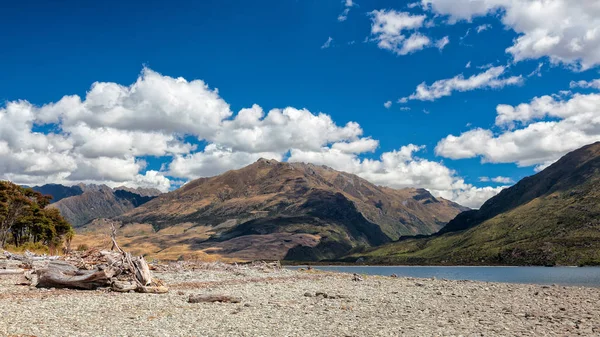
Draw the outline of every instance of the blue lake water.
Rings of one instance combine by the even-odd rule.
[[[600,287],[600,267],[498,267],[494,266],[486,267],[454,266],[450,267],[430,266],[312,266],[316,269],[328,271],[374,275],[383,275],[387,276],[395,274],[401,277],[432,278],[458,280],[467,280],[493,282],[539,284],[554,284],[570,286]],[[290,266],[291,269],[306,268],[306,266]]]

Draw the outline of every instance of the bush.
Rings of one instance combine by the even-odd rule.
[[[85,251],[89,250],[89,246],[86,244],[82,244],[78,245],[76,250],[79,251]]]
[[[7,245],[5,248],[7,251],[17,253],[22,253],[26,251],[27,250],[33,253],[40,254],[49,254],[49,247],[40,242],[27,242],[23,244],[22,244],[18,247],[13,244]]]

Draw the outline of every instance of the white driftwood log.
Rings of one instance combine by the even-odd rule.
[[[153,282],[149,266],[143,257],[133,257],[130,253],[126,252],[117,244],[115,227],[111,224],[112,230],[111,237],[115,251],[97,251],[91,250],[85,253],[71,254],[64,257],[64,261],[55,256],[37,255],[27,251],[22,255],[6,252],[2,254],[5,259],[0,266],[0,275],[24,274],[24,278],[30,281],[32,286],[49,288],[68,288],[89,290],[104,287],[109,287],[116,292],[125,292],[134,291],[144,293],[152,293],[159,294],[168,292],[168,288],[162,285],[160,281]],[[30,270],[20,268],[21,264]]]

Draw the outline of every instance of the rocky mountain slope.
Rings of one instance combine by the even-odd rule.
[[[397,239],[402,235],[429,234],[438,231],[444,224],[466,208],[446,200],[434,197],[424,189],[405,189],[397,190],[376,186],[354,175],[337,171],[327,167],[298,163],[283,163],[262,159],[240,170],[229,171],[219,176],[191,181],[179,189],[161,196],[116,218],[129,228],[139,228],[139,243],[152,244],[155,251],[179,248],[185,252],[201,251],[222,256],[244,259],[265,258],[299,260],[316,260],[338,257],[357,247],[371,247]],[[157,233],[177,233],[177,236],[159,236],[152,240],[148,239],[148,226]]]
[[[47,207],[57,208],[66,219],[75,227],[80,227],[97,218],[111,218],[122,214],[151,200],[161,192],[150,189],[141,189],[139,192],[135,189],[126,189],[121,187],[114,189],[104,185],[87,185],[81,184],[70,188],[81,188],[82,194],[61,198]],[[50,191],[60,191],[64,189],[56,188]]]
[[[461,213],[436,235],[426,238],[402,240],[367,253],[353,256],[350,260],[362,255],[367,261],[381,263],[448,264],[574,265],[600,264],[600,142],[584,147],[568,154],[538,174],[526,178],[487,201],[479,210]]]
[[[42,193],[44,195],[51,195],[52,197],[51,202],[57,202],[65,198],[66,198],[83,194],[84,189],[85,185],[64,186],[60,184],[46,184],[46,185],[30,187],[35,191]]]

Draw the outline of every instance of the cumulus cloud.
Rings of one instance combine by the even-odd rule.
[[[153,187],[165,191],[189,179],[216,175],[228,170],[240,168],[261,158],[322,163],[338,169],[355,173],[378,184],[394,187],[423,187],[435,194],[475,208],[499,189],[495,188],[478,188],[469,184],[441,163],[420,158],[414,155],[424,147],[411,144],[389,152],[383,152],[378,159],[364,159],[364,154],[375,152],[379,145],[377,140],[363,135],[363,129],[356,123],[337,124],[329,115],[291,107],[266,112],[257,104],[234,113],[218,92],[199,80],[192,81],[166,76],[145,68],[134,84],[125,86],[114,83],[95,83],[83,98],[75,95],[65,96],[56,102],[35,106],[26,101],[7,102],[0,110],[0,178],[28,185],[50,183],[74,184],[80,182],[135,187]],[[164,163],[160,170],[148,169],[145,157],[160,157]]]
[[[493,15],[499,16],[504,26],[513,30],[518,34],[513,45],[507,48],[506,52],[511,54],[515,61],[548,57],[552,63],[562,63],[580,70],[585,70],[600,64],[600,3],[596,1],[548,0],[421,0],[422,5],[437,14],[449,16],[449,24],[463,20],[470,21],[474,18],[482,16]]]
[[[384,103],[384,107],[388,109],[392,106],[392,101],[387,101]]]
[[[393,151],[383,153],[379,159],[361,159],[355,154],[341,151],[335,147],[326,147],[318,151],[306,151],[293,149],[288,160],[294,162],[307,162],[329,166],[336,169],[356,174],[376,184],[397,188],[424,186],[435,195],[455,201],[472,208],[477,208],[488,199],[500,191],[502,187],[493,188],[487,187],[479,188],[466,183],[451,170],[441,163],[427,160],[416,157],[415,153],[424,149],[423,146],[410,144]]]
[[[401,98],[399,102],[404,103],[410,100],[433,101],[445,96],[449,96],[455,91],[464,92],[484,88],[501,88],[508,85],[514,85],[521,84],[523,80],[522,76],[501,77],[505,74],[506,67],[502,66],[498,66],[489,69],[482,73],[476,74],[466,78],[461,74],[449,79],[439,80],[428,86],[425,82],[418,85],[414,93],[407,97]]]
[[[400,12],[393,10],[386,10],[382,9],[373,11],[369,13],[372,21],[371,32],[374,41],[376,41],[379,48],[391,51],[397,55],[405,55],[433,46],[442,49],[449,41],[448,37],[444,37],[434,43],[425,35],[417,31],[420,28],[427,25],[425,21],[427,15],[415,15],[408,12]]]
[[[540,170],[546,167],[567,153],[583,146],[600,140],[600,94],[577,94],[564,93],[557,95],[548,95],[534,98],[529,103],[525,103],[514,106],[501,104],[497,106],[496,125],[500,128],[499,132],[479,128],[467,131],[458,136],[450,135],[440,141],[435,148],[436,154],[449,158],[456,159],[480,157],[483,162],[498,163],[516,163],[520,166],[535,166],[536,170]]]

